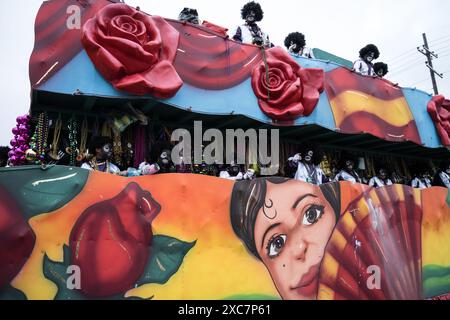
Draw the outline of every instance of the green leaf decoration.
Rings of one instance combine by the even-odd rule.
[[[87,297],[80,291],[76,289],[69,289],[67,285],[67,279],[72,275],[67,273],[67,269],[70,265],[70,250],[68,246],[64,245],[64,260],[62,263],[56,262],[50,260],[46,254],[44,257],[44,266],[43,268],[44,276],[56,284],[58,288],[58,292],[54,299],[57,300],[148,300],[153,298],[144,299],[137,297],[130,297],[126,298],[122,295],[117,295],[108,297],[96,298]]]
[[[54,299],[57,300],[84,300],[86,299],[81,292],[75,289],[73,290],[68,288],[67,283],[67,279],[71,275],[67,273],[67,269],[70,265],[70,249],[66,246],[63,247],[64,253],[64,260],[62,263],[54,262],[49,259],[47,255],[44,256],[44,260],[43,271],[45,277],[53,282],[57,285],[58,289],[57,294]]]
[[[446,266],[431,265],[427,265],[422,268],[423,285],[423,289],[424,297],[429,298],[449,293],[450,291],[450,267]]]
[[[52,166],[45,168],[38,166],[22,166],[3,169],[0,169],[0,185],[3,186],[18,203],[22,209],[23,213],[27,220],[38,214],[54,211],[62,207],[70,201],[81,192],[87,180],[89,174],[88,170],[73,167],[59,166]]]
[[[3,288],[0,289],[0,300],[27,300],[27,299],[24,293],[19,290],[15,288],[10,285],[8,285]]]
[[[138,286],[150,283],[164,284],[177,272],[181,265],[185,256],[194,246],[196,242],[195,241],[190,243],[179,240],[171,237],[160,235],[154,236],[150,250],[150,257],[143,275],[137,283]]]

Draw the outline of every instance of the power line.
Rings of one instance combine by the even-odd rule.
[[[421,66],[421,64],[415,64],[411,66],[407,66],[400,69],[396,70],[391,73],[391,77],[393,75],[399,76],[398,75],[411,70],[418,67],[419,66]]]
[[[450,53],[442,56],[440,56],[440,58],[444,58],[450,56]]]
[[[424,82],[429,80],[428,76],[427,78],[424,79],[413,83],[409,85],[406,86],[410,87],[414,87],[413,86]]]
[[[386,59],[386,61],[390,64],[395,64],[394,61],[396,61],[400,59],[408,57],[416,53],[416,48],[412,49],[410,49],[392,58]],[[434,44],[431,46],[436,46],[436,45],[450,41],[450,39],[446,39],[449,38],[450,38],[450,34],[436,39],[430,42]],[[438,41],[441,40],[443,41]]]
[[[431,41],[429,42],[432,43],[434,45],[439,44],[439,43],[447,41],[448,40],[440,41],[439,40],[450,38],[450,34],[449,34]]]
[[[403,61],[396,63],[388,63],[390,67],[391,66],[392,66],[397,69],[402,68],[405,66],[409,65],[415,62],[418,62],[423,57],[418,56],[411,59],[407,59]]]
[[[410,49],[392,58],[386,59],[386,61],[390,61],[391,62],[400,58],[404,57],[405,55],[408,56],[414,53],[416,53],[416,48],[412,49]]]
[[[441,50],[447,48],[449,48],[450,46],[450,41],[449,39],[449,44],[446,45],[442,47],[437,48],[431,47],[429,48],[434,48],[432,49],[436,51]]]
[[[448,46],[449,48],[442,51],[438,52],[438,54],[442,54],[448,52],[450,49],[450,45]],[[442,49],[444,49],[443,47]]]

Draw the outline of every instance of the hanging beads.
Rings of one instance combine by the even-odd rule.
[[[36,154],[35,164],[39,165],[44,163],[46,150],[47,150],[47,142],[49,131],[49,123],[47,111],[39,114],[38,118],[38,122],[33,136],[31,139],[30,147]]]
[[[78,153],[77,146],[77,121],[76,119],[73,115],[69,121],[68,125],[69,135],[69,142],[70,166],[75,166]]]

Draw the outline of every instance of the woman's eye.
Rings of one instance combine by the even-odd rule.
[[[287,236],[285,235],[277,235],[279,236],[274,236],[269,242],[267,249],[268,253],[269,258],[273,258],[279,255],[283,249],[284,246],[286,242]]]
[[[321,206],[314,205],[309,208],[306,211],[303,218],[302,224],[308,226],[316,223],[322,216],[324,212],[324,208],[325,207]]]

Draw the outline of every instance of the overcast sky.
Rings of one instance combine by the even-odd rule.
[[[289,32],[298,31],[306,35],[307,46],[321,49],[350,60],[357,59],[359,49],[369,43],[374,43],[379,47],[381,55],[378,61],[388,62],[390,71],[387,78],[405,87],[415,87],[431,93],[432,87],[429,72],[424,63],[425,59],[415,48],[422,45],[422,33],[426,31],[432,49],[440,56],[434,62],[436,70],[444,74],[444,79],[438,79],[439,92],[450,99],[450,0],[367,0],[316,0],[312,1],[294,0],[259,0],[265,14],[260,25],[269,35],[273,44],[282,45],[285,37]],[[42,1],[36,0],[0,1],[0,32],[2,43],[0,54],[3,70],[0,82],[2,113],[0,117],[0,145],[8,144],[12,137],[11,129],[15,124],[15,118],[28,111],[30,100],[30,89],[28,77],[28,62],[34,43],[34,20]],[[240,9],[247,1],[239,0],[215,1],[207,0],[127,0],[128,5],[140,6],[142,10],[150,14],[176,19],[183,6],[197,9],[201,19],[210,21],[230,29],[241,23]]]

